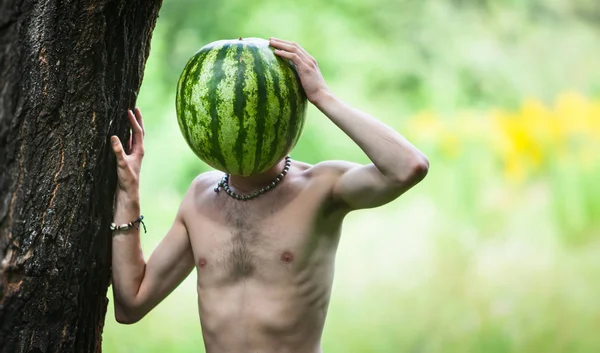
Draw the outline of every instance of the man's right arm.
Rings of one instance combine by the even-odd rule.
[[[194,269],[194,259],[186,228],[182,219],[182,210],[186,201],[182,205],[171,228],[154,251],[146,263],[143,256],[140,238],[140,230],[135,228],[124,231],[115,231],[112,242],[113,247],[112,266],[112,283],[114,299],[115,317],[118,322],[128,324],[137,322],[174,290],[189,274]],[[117,195],[117,202],[115,218],[119,220],[119,215],[134,214],[134,210],[139,208],[139,203],[128,199],[125,204],[118,200],[121,196]],[[122,218],[133,220],[140,216],[139,215],[132,218]]]
[[[183,213],[191,196],[189,192],[184,199],[171,228],[146,263],[142,251],[139,229],[131,228],[127,230],[114,232],[112,242],[112,282],[115,305],[115,317],[118,322],[127,324],[137,322],[179,285],[194,268],[194,260],[187,230],[183,221]],[[117,225],[131,222],[140,216],[139,187],[139,175],[143,153],[143,125],[141,113],[137,108],[135,114],[128,112],[130,124],[132,128],[132,139],[130,143],[129,154],[125,153],[119,140],[115,137],[111,138],[112,147],[117,159],[118,185],[115,195],[115,204],[114,221]]]

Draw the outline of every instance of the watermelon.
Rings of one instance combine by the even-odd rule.
[[[184,139],[195,154],[209,166],[233,175],[248,176],[260,174],[272,167],[289,153],[298,141],[305,123],[307,100],[294,64],[275,55],[267,40],[256,38],[240,38],[235,40],[222,40],[211,43],[198,50],[189,60],[179,78],[176,96],[176,108],[178,123]]]

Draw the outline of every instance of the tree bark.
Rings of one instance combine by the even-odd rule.
[[[113,196],[116,183],[115,163],[108,138],[115,133],[126,142],[129,135],[126,110],[134,107],[150,45],[151,36],[162,0],[0,0],[0,352],[101,352],[101,337],[108,299],[106,295],[110,277],[110,249]]]

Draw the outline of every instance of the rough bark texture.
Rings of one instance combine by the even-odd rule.
[[[116,182],[115,163],[110,149],[109,135],[116,134],[124,140],[128,139],[126,109],[134,106],[140,85],[161,0],[82,0],[0,0],[0,352],[101,352],[101,338],[107,303],[106,295],[110,276],[110,224],[112,217],[112,197]]]

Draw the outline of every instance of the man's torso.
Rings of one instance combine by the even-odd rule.
[[[330,199],[332,178],[330,174],[317,172],[306,164],[294,168],[277,188],[253,200],[243,201],[233,199],[223,192],[216,194],[213,190],[221,175],[208,172],[194,190],[194,209],[186,210],[184,218],[192,247],[196,266],[199,313],[207,352],[319,352],[321,335],[329,301],[334,270],[334,261],[343,215],[333,207]]]

